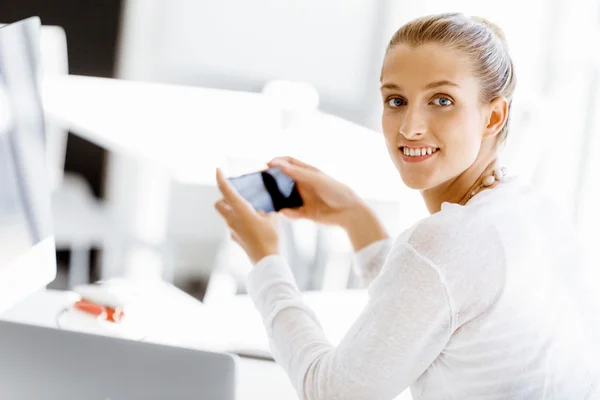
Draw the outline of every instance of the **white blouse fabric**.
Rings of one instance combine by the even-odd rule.
[[[495,188],[483,191],[464,206],[444,202],[441,211],[420,221],[393,241],[389,239],[371,244],[356,255],[358,272],[368,287],[369,300],[364,310],[337,347],[328,342],[314,314],[303,302],[287,263],[281,256],[269,256],[259,262],[248,278],[249,292],[264,321],[274,358],[287,372],[301,399],[393,399],[409,386],[414,400],[453,399],[600,399],[600,338],[592,325],[599,315],[590,298],[588,272],[580,261],[572,231],[550,204],[518,179],[513,178]]]

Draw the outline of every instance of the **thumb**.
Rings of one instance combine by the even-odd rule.
[[[291,219],[297,219],[302,218],[304,217],[304,213],[303,206],[299,208],[293,209],[287,208],[280,210],[280,213],[287,217]]]

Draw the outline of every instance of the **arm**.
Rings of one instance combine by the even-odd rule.
[[[354,271],[359,278],[363,287],[367,287],[379,274],[391,249],[393,242],[392,238],[385,238],[370,244],[359,251],[355,255]]]
[[[352,244],[354,251],[358,252],[371,244],[384,239],[390,238],[383,226],[371,208],[367,206],[364,202],[360,201],[358,204],[347,212],[347,216],[340,225],[347,233]]]
[[[379,273],[390,250],[393,241],[388,235],[383,226],[373,211],[363,202],[359,202],[356,208],[350,213],[350,217],[346,219],[342,225],[349,237],[355,252],[355,272],[361,280],[364,287],[368,286]]]
[[[273,354],[278,363],[284,367],[301,398],[306,399],[360,399],[393,398],[414,382],[429,366],[442,351],[453,331],[452,311],[446,288],[439,276],[437,268],[408,245],[401,243],[393,249],[379,278],[374,281],[369,290],[370,301],[337,348],[328,342],[312,311],[303,303],[288,267],[280,256],[269,256],[260,261],[250,276],[249,289],[255,304],[261,313],[269,336]]]

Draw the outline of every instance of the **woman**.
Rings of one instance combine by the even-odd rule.
[[[593,316],[585,313],[586,300],[577,300],[583,281],[576,277],[580,269],[572,237],[548,205],[518,179],[505,177],[505,170],[497,165],[497,150],[508,135],[511,100],[515,86],[515,72],[501,30],[485,20],[455,13],[420,18],[405,25],[393,36],[386,53],[381,74],[383,108],[382,125],[389,154],[406,186],[420,191],[430,214],[392,241],[372,211],[350,189],[311,166],[287,157],[271,161],[296,180],[305,203],[301,209],[283,211],[290,218],[304,218],[345,228],[356,252],[361,275],[369,287],[369,303],[337,348],[326,340],[313,314],[301,300],[288,266],[278,253],[278,236],[272,216],[255,212],[217,170],[217,179],[223,198],[214,205],[229,225],[233,238],[244,248],[255,267],[249,278],[249,291],[264,319],[275,359],[285,368],[302,399],[391,399],[410,386],[413,399],[600,399],[599,340],[586,325]]]

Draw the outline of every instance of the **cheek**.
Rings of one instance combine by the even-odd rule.
[[[397,145],[398,133],[398,123],[397,118],[394,118],[388,114],[384,112],[382,118],[382,129],[388,150],[396,149]]]
[[[397,131],[396,126],[397,128],[397,118],[395,118],[391,115],[385,111],[384,111],[382,115],[381,126],[382,126],[382,130],[386,138],[386,142],[391,136],[394,136]]]
[[[385,112],[382,118],[382,129],[388,153],[392,162],[395,166],[397,170],[401,171],[403,162],[401,160],[399,153],[398,145],[399,127],[400,121],[397,115],[386,115]]]
[[[478,121],[471,115],[467,112],[459,110],[443,113],[430,120],[430,126],[445,147],[450,148],[453,153],[460,153],[464,151],[468,153],[472,152],[474,148],[479,148],[481,141],[481,133],[478,125]]]
[[[450,113],[437,121],[438,137],[442,142],[446,150],[443,154],[444,171],[450,176],[455,176],[461,173],[467,169],[474,163],[478,156],[481,146],[481,130],[478,123],[469,113],[464,112]]]

